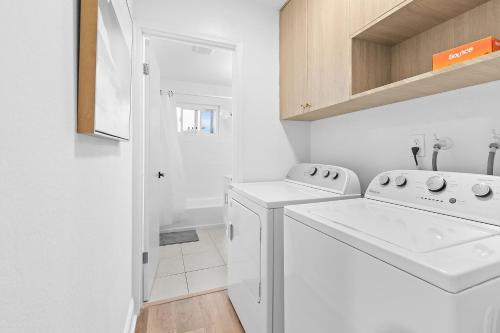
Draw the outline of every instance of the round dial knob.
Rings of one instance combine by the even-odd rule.
[[[429,178],[426,183],[428,190],[432,192],[439,192],[445,189],[446,187],[446,181],[443,177],[439,176],[433,176]]]
[[[477,183],[479,184],[475,184],[472,188],[473,193],[478,197],[484,197],[488,196],[491,192],[492,190],[490,186],[486,184],[482,183]]]
[[[379,181],[380,185],[384,185],[384,186],[388,184],[389,184],[390,180],[389,176],[385,175],[383,175],[379,177]]]
[[[313,176],[316,175],[317,171],[318,171],[317,167],[311,167],[309,170],[309,175]]]
[[[336,171],[332,171],[331,174],[333,180],[334,178],[334,180],[338,178],[339,177],[339,173]]]
[[[326,178],[328,178],[330,174],[330,171],[329,170],[325,170],[323,173],[323,177]]]
[[[399,175],[401,176],[396,177],[395,182],[398,187],[404,187],[407,183],[407,178],[405,176]]]

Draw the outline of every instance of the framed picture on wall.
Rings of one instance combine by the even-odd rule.
[[[81,0],[80,25],[79,74],[77,132],[80,133],[99,136],[115,140],[129,140],[130,135],[132,50],[133,31],[131,14],[126,0]]]

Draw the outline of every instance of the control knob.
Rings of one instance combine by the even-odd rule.
[[[312,176],[316,175],[316,174],[318,170],[318,168],[316,167],[311,167],[309,170],[309,175]]]
[[[397,177],[396,176],[395,183],[398,187],[404,187],[407,183],[407,178],[405,176],[401,175]]]
[[[323,173],[323,177],[326,178],[328,178],[330,174],[330,171],[329,170],[325,170]]]
[[[380,185],[383,185],[384,186],[389,184],[390,180],[389,176],[385,175],[383,175],[379,177],[379,181]]]
[[[445,179],[443,177],[439,176],[432,176],[427,180],[426,185],[429,191],[434,192],[439,192],[445,189],[447,184]]]
[[[478,197],[482,198],[483,197],[487,197],[492,191],[491,187],[489,185],[482,183],[477,183],[479,184],[475,184],[472,188],[472,190],[475,196]]]
[[[334,178],[334,180],[338,178],[339,177],[339,173],[336,171],[332,171],[331,174],[333,180]]]

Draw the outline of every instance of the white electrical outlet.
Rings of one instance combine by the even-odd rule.
[[[425,135],[423,134],[414,134],[410,136],[410,143],[409,141],[410,146],[409,149],[411,150],[412,147],[418,147],[420,148],[418,153],[417,156],[420,157],[425,157]]]

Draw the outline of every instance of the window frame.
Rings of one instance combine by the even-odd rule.
[[[220,106],[216,105],[203,104],[191,103],[178,103],[175,110],[177,117],[177,132],[179,135],[200,136],[219,136],[220,114]],[[201,128],[201,116],[202,112],[207,111],[213,112],[213,124],[212,122],[213,133],[205,133],[200,130],[190,132],[183,130],[184,124],[184,110],[193,110],[195,113],[195,127]],[[180,110],[180,116],[179,113],[179,108]]]

